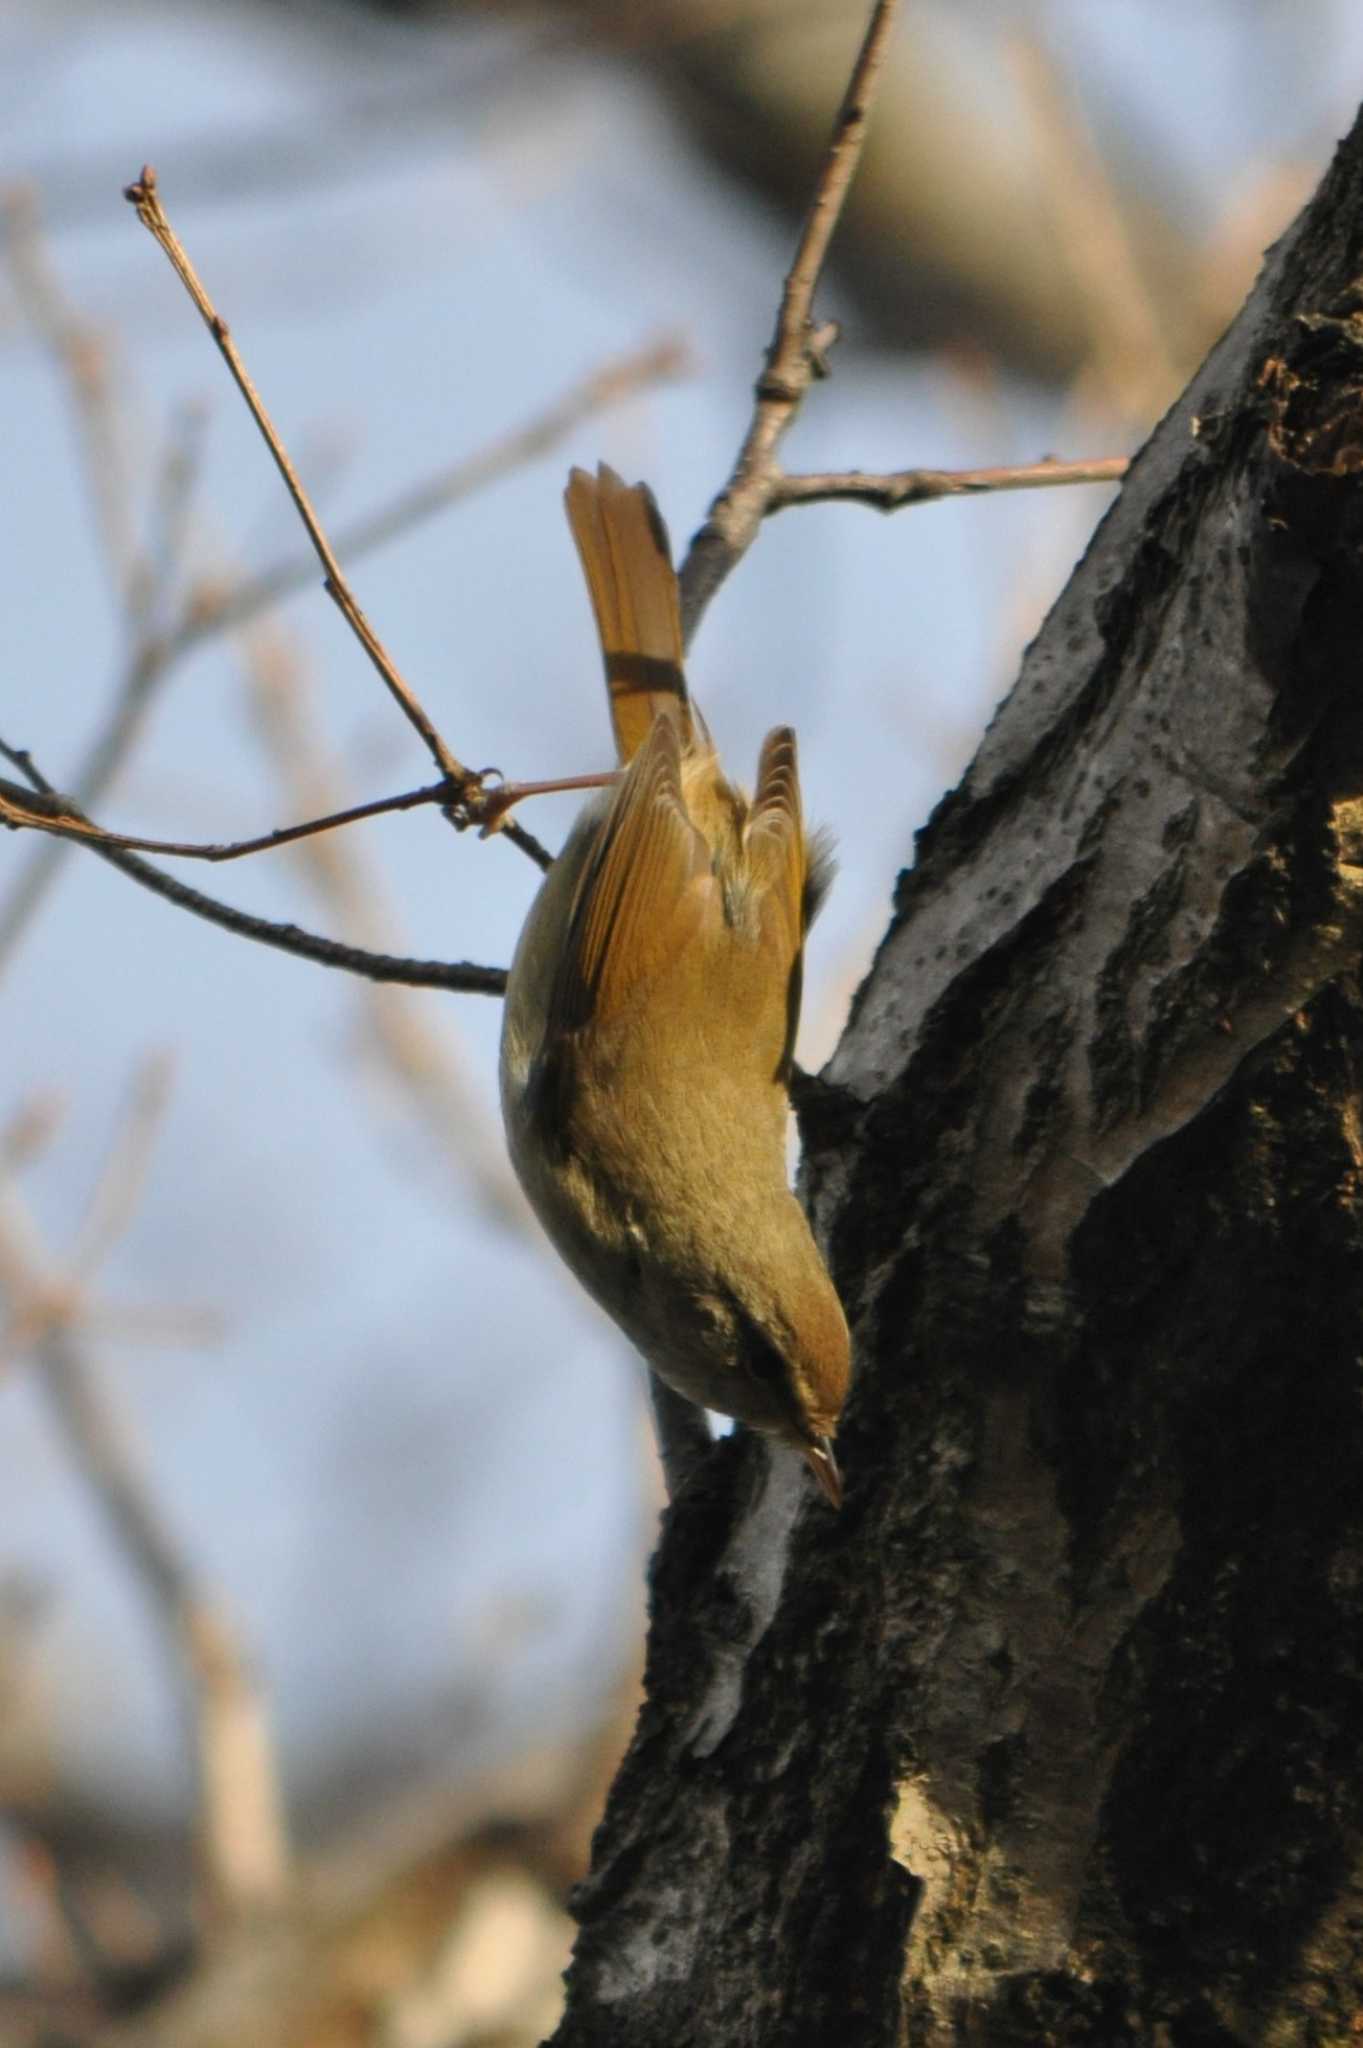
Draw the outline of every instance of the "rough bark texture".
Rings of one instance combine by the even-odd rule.
[[[849,1502],[835,1521],[793,1468],[749,1442],[720,1446],[669,1515],[655,1569],[646,1705],[598,1835],[558,2048],[837,2043],[1340,2048],[1363,2032],[1363,1002],[1363,126],[1269,262],[1242,316],[1156,433],[1026,660],[963,785],[939,807],[899,888],[892,926],[806,1123],[808,1183],[857,1335],[858,1379],[841,1440]]]

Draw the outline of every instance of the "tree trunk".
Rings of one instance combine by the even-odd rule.
[[[840,1049],[806,1116],[806,1181],[856,1335],[857,1380],[840,1443],[849,1499],[834,1519],[789,1460],[747,1440],[718,1447],[668,1516],[653,1575],[646,1705],[597,1838],[558,2048],[682,2048],[682,2044],[1163,2044],[1345,2044],[1363,2030],[1363,1007],[1358,974],[1363,906],[1363,122],[1226,336],[1152,439],[1036,642],[962,785],[933,815]]]

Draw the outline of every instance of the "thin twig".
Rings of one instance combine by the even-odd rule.
[[[323,569],[325,587],[403,714],[425,744],[443,779],[460,791],[456,801],[445,808],[445,815],[460,827],[476,820],[484,783],[479,772],[465,767],[450,749],[365,615],[348,583],[326,533],[225,322],[218,313],[170,223],[160,200],[154,168],[145,164],[140,178],[125,189],[125,196],[162,249],[204,321],[267,446]],[[544,870],[551,858],[533,835],[514,822],[503,828],[503,835]]]
[[[342,531],[337,542],[338,552],[355,561],[555,446],[587,417],[661,380],[684,372],[688,361],[681,343],[664,339],[602,366],[530,419],[471,456],[444,468]],[[71,785],[76,799],[84,808],[98,803],[136,739],[155,692],[176,663],[221,632],[246,625],[274,603],[308,587],[315,574],[315,561],[309,554],[226,584],[205,581],[191,593],[182,620],[163,634],[149,634],[133,652],[110,713]],[[54,835],[30,860],[0,911],[0,962],[7,956],[29,923],[66,854],[61,838]],[[550,857],[540,848],[539,865],[548,866]],[[56,335],[46,334],[55,351]]]
[[[836,327],[815,328],[811,318],[813,297],[841,211],[860,158],[900,0],[875,0],[785,283],[765,367],[757,383],[752,418],[728,482],[713,503],[705,523],[693,539],[680,575],[683,619],[688,643],[714,594],[754,540],[780,478],[778,450],[814,377],[825,373],[826,350],[836,338]]]
[[[340,532],[335,544],[338,553],[351,560],[360,559],[550,450],[589,417],[651,385],[686,373],[690,360],[682,342],[666,336],[629,355],[607,362],[526,422],[467,458],[460,459],[408,488]],[[306,588],[316,572],[311,558],[298,555],[220,591],[207,588],[198,593],[183,626],[172,637],[168,652],[170,659],[211,633],[244,625],[269,606]]]
[[[135,854],[88,840],[92,852],[167,901],[227,930],[317,963],[385,982],[496,996],[505,995],[506,970],[465,963],[424,961],[377,953],[320,937],[297,926],[269,920],[222,903],[167,874]],[[0,742],[0,752],[26,775],[34,788],[52,796],[55,792],[27,753]]]
[[[1083,461],[1044,460],[1040,463],[964,470],[915,469],[877,474],[855,471],[780,475],[764,508],[768,516],[791,506],[822,502],[855,502],[885,512],[948,497],[994,493],[1048,487],[1121,482],[1129,467],[1129,457],[1112,457]]]
[[[0,777],[0,824],[15,830],[28,828],[76,839],[101,847],[222,863],[268,851],[369,818],[433,804],[457,803],[460,787],[440,783],[369,802],[242,841],[217,843],[168,841],[112,832],[93,823],[70,799],[59,793],[39,794]],[[8,757],[11,750],[0,747]]]
[[[146,164],[139,179],[128,186],[124,195],[135,208],[139,218],[164,252],[207,327],[273,459],[323,569],[325,586],[402,712],[426,746],[441,773],[449,782],[476,784],[476,780],[451,751],[373,629],[351,591],[319,519],[225,322],[210,299],[163,208],[153,167]]]

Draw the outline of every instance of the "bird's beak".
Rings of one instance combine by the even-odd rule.
[[[821,1437],[803,1447],[803,1454],[822,1493],[834,1509],[841,1508],[843,1497],[842,1481],[830,1437]]]

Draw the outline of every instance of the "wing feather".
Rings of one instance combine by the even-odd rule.
[[[757,785],[745,828],[745,848],[762,944],[771,951],[774,972],[785,977],[787,1028],[778,1072],[786,1079],[792,1064],[802,996],[803,947],[806,932],[831,879],[831,853],[823,835],[808,839],[803,822],[796,737],[791,727],[777,727],[768,734],[759,757]]]
[[[663,713],[624,774],[600,827],[595,849],[578,883],[550,998],[546,1045],[612,1016],[675,955],[686,936],[686,894],[691,884],[710,873],[709,848],[688,817],[681,791],[681,743],[673,716]],[[693,911],[698,916],[703,906],[697,893]]]

